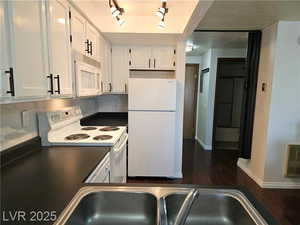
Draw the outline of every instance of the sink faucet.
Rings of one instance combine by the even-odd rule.
[[[197,189],[192,189],[188,194],[183,203],[175,220],[174,225],[184,225],[186,222],[186,220],[191,209],[192,205],[194,201],[198,196],[199,194],[199,190]]]

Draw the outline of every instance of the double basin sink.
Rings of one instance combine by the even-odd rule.
[[[79,190],[73,199],[57,220],[55,225],[185,225],[265,225],[269,224],[261,215],[242,192],[234,189],[214,189],[198,188],[164,187],[135,187],[113,186],[88,186]]]

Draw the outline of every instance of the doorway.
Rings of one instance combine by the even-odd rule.
[[[186,64],[185,88],[184,99],[184,116],[183,135],[184,139],[193,139],[195,138],[196,122],[196,116],[197,96],[198,82],[199,64]]]
[[[239,150],[241,138],[241,127],[243,127],[242,122],[242,113],[245,107],[245,95],[246,91],[245,86],[247,77],[246,64],[246,58],[218,58],[217,65],[216,84],[214,110],[213,138],[212,143],[214,150]]]

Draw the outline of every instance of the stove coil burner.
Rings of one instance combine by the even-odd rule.
[[[92,130],[96,130],[98,128],[94,127],[84,127],[80,129],[83,130],[87,130],[85,131]]]
[[[102,128],[101,127],[100,131],[105,131],[103,132],[110,131],[115,131],[121,129],[119,127],[115,126],[110,126]]]
[[[101,140],[99,141],[104,140],[108,140],[114,137],[110,135],[98,135],[100,136],[95,136],[93,139],[98,141]]]
[[[81,140],[89,138],[90,136],[86,134],[78,133],[80,134],[73,134],[66,137],[64,138],[67,140]]]

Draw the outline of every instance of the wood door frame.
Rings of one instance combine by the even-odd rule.
[[[196,135],[196,130],[197,114],[197,108],[198,92],[198,88],[199,76],[200,64],[194,63],[187,63],[186,62],[185,67],[190,66],[194,66],[196,67],[198,72],[197,73],[197,77],[195,81],[195,88],[194,95],[195,103],[193,107],[194,109],[193,117],[194,123],[194,135]],[[185,89],[185,84],[187,83],[184,83],[184,87]],[[183,113],[184,111],[184,106],[183,108]],[[185,71],[185,75],[186,77],[186,73]],[[184,103],[185,105],[185,101],[184,99]],[[183,123],[183,127],[184,129],[184,125]],[[184,114],[183,117],[184,119]]]
[[[216,150],[215,148],[215,144],[216,126],[216,105],[217,103],[216,98],[217,88],[218,74],[220,69],[219,64],[219,63],[224,62],[235,62],[239,61],[240,62],[244,62],[246,67],[246,57],[238,57],[234,58],[232,57],[224,58],[226,57],[221,57],[217,59],[217,63],[216,78],[215,92],[214,107],[213,122],[213,126],[212,143],[212,150]],[[245,96],[243,96],[243,106],[245,103]],[[241,139],[240,137],[239,140],[239,147],[240,145]],[[246,78],[247,78],[247,75],[243,77]],[[235,77],[239,78],[238,76]],[[232,97],[234,97],[233,95]],[[241,130],[241,127],[240,128]]]

